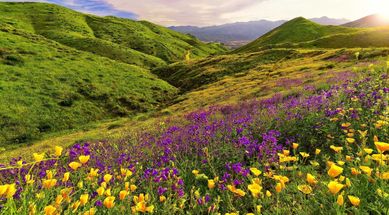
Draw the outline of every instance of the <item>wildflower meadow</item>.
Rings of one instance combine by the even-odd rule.
[[[86,215],[101,214],[230,214],[389,214],[389,148],[388,65],[371,65],[343,73],[339,73],[320,88],[306,84],[303,90],[286,95],[276,94],[268,99],[252,100],[234,105],[216,106],[190,113],[179,119],[170,119],[155,125],[154,129],[134,135],[125,136],[116,141],[108,140],[78,143],[69,148],[56,147],[49,152],[32,152],[34,160],[28,160],[21,157],[15,158],[8,164],[0,165],[0,214],[82,214]]]

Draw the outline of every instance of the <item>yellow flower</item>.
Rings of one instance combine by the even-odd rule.
[[[103,183],[102,181],[100,185],[102,186],[100,187],[107,188],[107,184],[104,180]]]
[[[97,210],[95,209],[97,208],[91,208],[82,215],[95,215]]]
[[[138,198],[138,196],[134,196],[134,203],[136,204],[135,207],[132,207],[133,212],[140,212],[144,213],[146,212],[153,213],[154,209],[154,205],[148,206],[147,205],[146,201],[147,202],[149,198],[149,196],[148,194],[144,195],[145,194],[140,194]]]
[[[372,169],[370,167],[366,166],[359,166],[360,169],[366,174],[370,176],[372,172]]]
[[[300,152],[300,155],[304,158],[306,158],[310,156],[309,154],[304,152]]]
[[[229,185],[227,185],[227,188],[232,192],[237,195],[241,197],[245,196],[246,193],[244,191],[240,189],[236,189],[235,186]]]
[[[335,181],[331,181],[327,186],[330,192],[335,195],[336,194],[344,187],[344,185],[339,183]]]
[[[256,206],[257,214],[261,214],[262,205],[258,205]]]
[[[166,197],[162,195],[162,196],[159,197],[159,201],[162,202],[166,201]]]
[[[59,146],[55,146],[55,156],[60,157],[62,154],[63,148]]]
[[[47,179],[52,179],[53,177],[53,172],[50,170],[46,170],[46,175]]]
[[[103,187],[99,187],[96,191],[100,197],[101,196],[104,194],[105,190],[105,188]]]
[[[77,170],[80,166],[81,168],[82,164],[78,162],[71,162],[70,164],[69,162],[69,167],[74,170]]]
[[[65,174],[64,172],[64,175],[62,179],[62,182],[67,182],[69,180],[70,176],[70,172],[66,172]]]
[[[111,196],[111,189],[110,188],[106,190],[105,193],[106,196]]]
[[[75,213],[79,207],[81,203],[80,201],[78,201],[74,202],[71,206],[72,210],[73,208],[72,212]]]
[[[133,192],[137,189],[137,186],[133,184],[131,185],[130,186],[130,191]]]
[[[42,186],[47,189],[49,189],[55,186],[57,182],[57,180],[55,179],[46,179],[48,180],[43,180],[42,182]]]
[[[89,161],[90,157],[90,155],[84,156],[86,155],[83,155],[79,156],[79,161],[83,164],[87,163]]]
[[[109,183],[111,180],[113,176],[110,174],[105,174],[103,178],[104,180],[104,182]]]
[[[346,141],[351,144],[355,143],[355,139],[353,138],[346,138]]]
[[[124,190],[120,191],[119,195],[119,199],[122,200],[124,200],[127,195],[128,195],[128,191]]]
[[[385,172],[380,174],[378,173],[375,174],[381,179],[385,180],[389,180],[389,172]]]
[[[272,195],[270,191],[268,190],[266,190],[266,195],[267,197],[271,197]]]
[[[153,213],[154,209],[154,206],[153,205],[149,206],[148,207],[145,201],[141,201],[143,202],[138,202],[135,207],[135,210],[139,212],[145,213],[146,212]]]
[[[41,199],[45,198],[45,193],[43,192],[39,192],[41,193],[38,193],[35,195],[37,199]]]
[[[343,147],[337,147],[333,145],[332,145],[329,147],[337,153],[341,152],[343,149]]]
[[[17,165],[18,167],[22,167],[23,165],[23,160],[19,160],[18,162],[17,160]]]
[[[132,171],[128,169],[121,168],[121,175],[125,177],[129,177],[133,175]]]
[[[83,187],[83,181],[80,181],[77,183],[77,187],[80,189],[84,188]]]
[[[50,205],[45,207],[44,208],[45,215],[54,215],[56,210],[56,208],[54,206]]]
[[[317,181],[314,176],[308,173],[306,178],[307,182],[311,185],[313,185],[317,184]]]
[[[360,204],[360,199],[359,198],[354,196],[348,195],[348,198],[352,205],[357,206],[361,205]]]
[[[320,165],[317,161],[310,161],[310,164],[314,167],[316,167]]]
[[[80,202],[82,206],[86,204],[88,202],[89,196],[88,194],[84,194],[80,196]]]
[[[16,190],[16,185],[14,184],[7,184],[3,185],[0,185],[0,197],[3,196],[7,198],[8,199],[12,198],[15,194],[17,189]]]
[[[208,180],[208,188],[210,189],[214,189],[215,187],[215,182],[212,178],[211,180]]]
[[[44,153],[39,154],[37,153],[33,153],[33,157],[36,162],[39,162],[43,160],[45,155]]]
[[[293,143],[292,146],[293,149],[297,149],[299,145],[298,143]]]
[[[283,155],[285,156],[289,156],[290,155],[290,151],[288,150],[283,150]]]
[[[346,157],[346,161],[350,161],[349,162],[353,160],[351,156],[347,155]]]
[[[335,164],[333,164],[332,166],[331,164],[331,168],[328,171],[328,175],[332,177],[333,178],[337,177],[338,176],[343,172],[343,168],[340,167]]]
[[[28,214],[31,215],[35,215],[36,213],[36,204],[34,203],[30,203],[29,206],[29,210]]]
[[[389,145],[388,143],[380,142],[374,142],[374,143],[376,147],[379,152],[384,153],[384,152],[389,150]]]
[[[351,171],[352,175],[358,175],[362,173],[355,168],[351,168]]]
[[[343,123],[340,125],[344,128],[347,128],[351,126],[351,123],[347,123],[349,122],[345,123]]]
[[[251,173],[253,173],[253,175],[258,176],[262,173],[261,171],[256,168],[250,168]]]
[[[107,197],[106,197],[103,202],[104,206],[109,209],[113,207],[114,207],[115,203],[114,204],[115,197],[111,196]]]
[[[282,191],[282,187],[283,187],[281,183],[277,183],[275,189],[277,193],[280,193]]]
[[[373,149],[368,148],[364,148],[364,150],[367,154],[371,154],[373,151]]]
[[[338,163],[341,167],[342,166],[346,163],[343,161],[337,161],[337,165]]]
[[[97,169],[91,168],[89,173],[88,176],[92,178],[98,176],[99,169]]]
[[[316,155],[318,155],[322,152],[321,151],[320,149],[316,149],[315,152]]]
[[[343,195],[338,195],[337,200],[337,204],[341,206],[344,204],[344,200]]]
[[[28,175],[25,175],[25,178],[26,184],[33,184],[35,181],[30,174],[26,174]]]
[[[193,170],[192,173],[197,176],[199,173],[199,171],[197,170]]]
[[[299,185],[298,188],[298,190],[304,193],[304,194],[308,194],[312,193],[312,187],[308,185]]]
[[[347,187],[351,187],[351,182],[349,178],[346,178],[346,185]]]
[[[249,185],[248,186],[248,190],[250,190],[251,194],[252,192],[253,197],[258,198],[261,193],[262,189],[262,186],[258,185],[260,184],[254,183]]]
[[[60,205],[61,204],[63,200],[63,196],[62,195],[58,195],[55,200],[56,205]]]

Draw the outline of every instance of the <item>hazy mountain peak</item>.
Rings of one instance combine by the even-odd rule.
[[[352,22],[347,23],[342,26],[351,27],[358,27],[362,28],[373,27],[385,26],[389,26],[389,18],[386,18],[385,16],[378,14],[374,14],[367,16]]]

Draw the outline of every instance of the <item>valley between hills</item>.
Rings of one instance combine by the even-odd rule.
[[[46,156],[64,149],[75,163],[79,156],[92,156],[86,160],[108,174],[121,162],[131,167],[131,173],[140,177],[147,168],[166,165],[188,172],[184,177],[194,188],[180,187],[179,176],[168,176],[178,188],[171,190],[172,208],[162,204],[168,196],[154,193],[153,208],[129,209],[124,211],[152,212],[156,208],[159,215],[171,210],[177,215],[192,210],[205,214],[213,206],[224,214],[234,209],[253,214],[262,210],[241,199],[268,195],[269,200],[261,200],[261,205],[272,213],[287,214],[291,197],[278,195],[289,180],[278,177],[276,190],[264,179],[262,185],[271,195],[251,187],[259,185],[254,179],[266,171],[298,168],[299,172],[293,172],[293,178],[302,172],[317,171],[318,181],[326,175],[326,160],[343,161],[342,152],[334,149],[335,145],[343,146],[348,155],[361,162],[365,159],[363,166],[377,164],[358,154],[369,155],[377,161],[380,152],[383,157],[378,162],[388,163],[387,149],[374,153],[365,152],[382,142],[381,148],[387,147],[388,133],[388,110],[389,24],[380,22],[373,16],[340,25],[322,25],[302,17],[279,23],[258,38],[235,49],[229,49],[221,42],[204,42],[189,33],[183,33],[145,21],[137,21],[109,16],[103,17],[82,13],[53,4],[0,2],[0,162],[6,172],[23,157],[26,166],[37,159],[35,152],[48,152]],[[387,200],[381,200],[371,194],[362,197],[363,188],[352,191],[365,201],[375,199],[358,210],[352,200],[348,208],[332,208],[330,201],[321,190],[316,195],[326,200],[319,203],[306,197],[315,189],[323,189],[312,177],[308,186],[284,191],[291,193],[302,192],[292,213],[301,213],[305,206],[309,208],[307,214],[319,213],[321,205],[332,214],[338,212],[352,214],[363,213],[384,214]],[[361,187],[363,183],[375,180],[374,189],[380,189],[382,195],[387,195],[387,165],[381,168],[378,163],[375,179],[369,174],[365,178],[351,182]],[[244,175],[251,174],[253,183],[247,191],[223,183],[230,179],[218,171],[226,166],[239,183]],[[230,193],[207,205],[197,192],[210,194],[205,189],[214,189],[213,183],[217,183]],[[22,205],[23,212],[12,211],[14,207],[5,200],[0,191],[0,206],[5,207],[5,214],[27,214],[28,206]],[[267,169],[248,168],[237,166],[247,161],[250,165],[265,164]],[[180,192],[185,192],[189,199],[182,203],[174,198]],[[7,172],[0,179],[7,181],[18,175]],[[54,206],[63,213],[70,213],[71,209]],[[357,149],[352,148],[354,141],[365,144]],[[118,173],[116,181],[131,176]],[[301,163],[294,165],[281,164],[292,160]],[[139,182],[136,187],[146,187],[147,182]],[[230,195],[241,198],[230,202]],[[328,153],[319,158],[319,150]],[[275,200],[278,209],[270,209]],[[203,181],[207,185],[196,191]],[[155,192],[155,187],[143,192]],[[216,166],[206,167],[208,161]],[[272,166],[276,160],[282,163]],[[313,165],[316,160],[322,164]],[[232,158],[227,162],[221,159]]]

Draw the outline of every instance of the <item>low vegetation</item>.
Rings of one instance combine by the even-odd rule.
[[[53,151],[33,154],[34,161],[25,161],[18,157],[1,169],[1,179],[4,183],[0,188],[2,199],[2,213],[9,214],[43,213],[47,214],[94,213],[129,213],[133,214],[150,213],[162,214],[166,213],[279,214],[289,213],[324,214],[346,213],[359,214],[388,214],[388,153],[389,149],[388,138],[388,67],[370,65],[368,68],[360,67],[345,77],[336,77],[328,88],[317,88],[307,84],[303,90],[288,96],[277,95],[267,99],[248,102],[239,105],[212,107],[207,110],[190,113],[178,123],[161,123],[152,130],[111,142],[101,141],[77,144],[67,150],[57,146]]]

